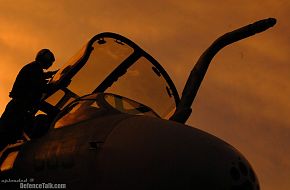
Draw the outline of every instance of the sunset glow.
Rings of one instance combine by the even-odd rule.
[[[277,25],[265,32],[229,46],[224,49],[214,58],[199,92],[193,105],[193,112],[187,124],[213,134],[231,144],[244,154],[251,164],[256,172],[263,190],[290,190],[290,184],[290,87],[290,56],[289,52],[290,48],[290,1],[285,0],[277,1],[272,0],[216,1],[191,1],[187,0],[177,1],[172,0],[138,1],[129,0],[125,1],[112,0],[108,1],[27,1],[9,1],[5,0],[1,2],[0,35],[0,110],[2,114],[9,99],[8,95],[18,72],[26,64],[34,60],[36,52],[43,48],[48,48],[55,53],[56,61],[52,70],[60,68],[92,37],[96,34],[108,31],[120,34],[132,40],[157,60],[169,74],[181,94],[183,88],[189,74],[199,56],[216,38],[228,32],[261,19],[272,17],[277,19]]]

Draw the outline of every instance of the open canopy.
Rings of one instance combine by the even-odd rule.
[[[78,97],[95,92],[108,92],[126,97],[148,106],[163,118],[169,118],[173,113],[179,101],[179,97],[176,88],[166,72],[158,62],[147,53],[130,40],[117,34],[111,33],[102,33],[95,36],[72,58],[68,62],[63,68],[59,70],[50,83],[65,83],[71,81],[67,87],[52,93],[46,100],[49,103],[62,109],[68,103]]]

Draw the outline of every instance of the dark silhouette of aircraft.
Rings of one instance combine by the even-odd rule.
[[[156,60],[130,40],[120,35],[112,33],[102,33],[95,36],[61,69],[56,73],[50,84],[67,84],[48,93],[42,99],[48,105],[45,109],[37,112],[33,127],[26,129],[27,139],[8,146],[1,152],[0,169],[1,185],[7,189],[19,188],[19,184],[10,181],[21,179],[24,184],[29,183],[40,184],[44,183],[65,184],[67,189],[192,189],[255,190],[260,189],[258,180],[253,169],[243,155],[236,149],[219,138],[198,129],[184,125],[191,113],[191,106],[200,85],[205,75],[211,60],[219,50],[232,43],[264,31],[275,25],[276,19],[270,18],[254,23],[225,34],[216,40],[201,56],[190,74],[180,98],[174,84],[164,69]]]

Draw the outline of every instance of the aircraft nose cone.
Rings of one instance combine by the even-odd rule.
[[[238,190],[242,189],[255,190],[259,189],[259,184],[254,172],[247,160],[235,148],[214,136],[197,129],[174,122],[147,117],[134,117],[123,121],[116,126],[104,143],[99,159],[99,163],[101,174],[100,178],[102,186],[107,189],[173,189],[209,189]]]

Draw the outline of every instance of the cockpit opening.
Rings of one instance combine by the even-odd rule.
[[[98,94],[94,94],[82,97],[76,100],[66,107],[64,109],[58,116],[54,123],[54,128],[59,128],[86,121],[97,118],[101,116],[108,115],[124,113],[135,115],[143,115],[153,117],[159,117],[157,113],[156,113],[150,108],[145,105],[121,96],[109,93],[100,93]]]

